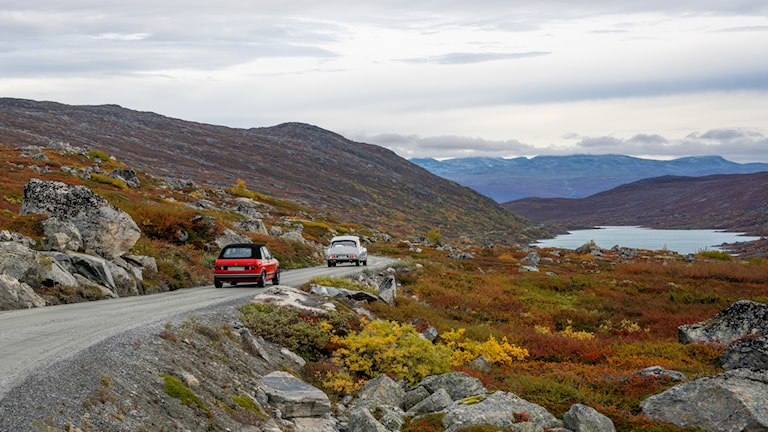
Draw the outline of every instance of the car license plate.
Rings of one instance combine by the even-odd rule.
[[[349,256],[345,255],[339,255],[336,257],[341,258],[346,258]]]
[[[231,271],[240,271],[245,270],[245,267],[243,266],[229,266],[227,269]]]

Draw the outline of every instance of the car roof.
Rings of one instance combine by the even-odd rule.
[[[349,240],[359,241],[359,237],[358,236],[346,235],[344,236],[337,236],[332,238],[331,241],[332,242],[336,241]]]
[[[262,244],[250,243],[239,243],[237,244],[230,244],[223,247],[223,249],[226,248],[232,248],[237,247],[244,248],[242,247],[255,248],[259,248],[266,245]]]

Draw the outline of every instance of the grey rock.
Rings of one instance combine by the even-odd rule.
[[[460,260],[473,259],[475,255],[470,252],[452,252],[447,255],[448,258]]]
[[[19,243],[29,248],[34,248],[37,243],[34,239],[23,235],[19,233],[13,232],[6,230],[0,230],[0,242],[10,242]]]
[[[359,407],[352,410],[349,415],[349,432],[390,432],[387,428],[377,421],[375,417],[371,414],[370,410],[364,407]]]
[[[223,234],[215,239],[216,244],[219,248],[223,248],[228,245],[232,244],[245,243],[252,243],[249,237],[227,228],[225,228]]]
[[[395,432],[400,431],[405,421],[406,413],[398,407],[386,405],[378,407],[375,417],[378,418],[378,422],[385,427],[388,431]]]
[[[523,414],[527,415],[530,421],[545,429],[561,426],[561,422],[551,414],[543,407],[525,400],[511,393],[505,392],[495,392],[480,400],[471,398],[454,402],[454,404],[447,408],[443,423],[447,432],[454,432],[462,428],[477,425],[487,425],[506,428],[513,428],[516,422],[516,417]]]
[[[21,243],[11,242],[0,242],[0,273],[4,273],[12,278],[25,283],[33,289],[39,289],[45,286],[77,286],[78,283],[74,276],[63,267],[55,260],[40,252],[30,249]]]
[[[234,222],[233,225],[237,228],[247,232],[267,235],[268,233],[265,225],[261,219],[249,219],[247,220]]]
[[[61,251],[68,250],[77,251],[83,247],[83,243],[82,236],[76,225],[70,221],[65,221],[55,217],[50,217],[43,221],[42,225],[45,237],[42,242],[42,250],[48,250]]]
[[[636,373],[637,375],[657,378],[668,379],[675,381],[685,381],[687,378],[687,376],[681,372],[667,369],[663,368],[659,366],[651,366],[640,371]]]
[[[420,414],[442,411],[453,403],[453,399],[444,388],[440,388],[426,398],[411,407],[408,411],[409,413]]]
[[[609,418],[590,407],[580,404],[574,404],[563,416],[564,427],[575,432],[616,432],[614,424]]]
[[[426,389],[431,393],[433,393],[440,389],[445,389],[454,401],[476,395],[481,395],[487,393],[480,379],[474,378],[463,372],[452,372],[443,374],[428,376],[418,384]]]
[[[310,288],[310,293],[316,295],[325,296],[337,299],[356,301],[361,301],[371,303],[379,301],[379,297],[364,291],[358,291],[341,288],[331,287],[319,285],[312,285]]]
[[[141,185],[137,175],[136,171],[132,169],[120,168],[115,168],[110,175],[112,177],[124,181],[127,186],[133,188],[139,188]]]
[[[379,298],[389,305],[394,305],[396,294],[397,296],[397,284],[393,275],[387,275],[378,286],[378,294]]]
[[[139,255],[126,255],[122,257],[132,265],[141,267],[146,270],[150,272],[156,273],[158,270],[156,259],[154,257]]]
[[[742,369],[725,372],[717,376],[698,379],[690,382],[678,385],[642,401],[640,405],[643,413],[654,420],[672,423],[680,427],[696,427],[715,432],[760,431],[768,430],[768,372],[754,372]]]
[[[293,430],[296,432],[338,432],[338,428],[336,422],[333,418],[294,418],[290,420],[294,424]],[[282,430],[276,427],[275,432],[279,432]],[[258,432],[255,429],[254,432]]]
[[[402,386],[386,375],[383,374],[371,380],[358,392],[357,397],[352,403],[353,408],[363,407],[372,410],[379,406],[386,405],[403,408],[405,397],[405,391]]]
[[[521,261],[526,263],[532,266],[537,267],[539,263],[541,260],[539,253],[536,251],[531,251],[526,257],[521,260]]]
[[[531,272],[538,272],[540,271],[538,267],[534,266],[527,265],[525,266],[521,266],[519,270],[520,273]]]
[[[702,342],[712,344],[727,345],[735,340],[751,334],[768,335],[768,305],[747,300],[741,300],[734,303],[716,315],[700,323],[678,326],[678,338],[681,343],[695,343]]]
[[[48,214],[62,221],[68,221],[74,224],[82,236],[83,246],[86,252],[96,254],[109,259],[123,255],[134,245],[141,235],[140,230],[130,216],[84,186],[73,186],[60,182],[42,181],[38,179],[31,179],[24,189],[24,197],[21,210],[21,214]]]
[[[749,336],[732,342],[720,356],[719,360],[723,368],[727,370],[744,368],[756,371],[768,370],[768,337],[764,336]]]
[[[322,417],[330,413],[330,401],[324,392],[300,380],[287,372],[275,371],[261,378],[260,385],[261,389],[265,392],[270,406],[279,409],[283,418],[288,419],[298,417]]]
[[[0,272],[0,311],[7,310],[23,309],[35,307],[41,307],[46,305],[45,300],[34,292],[34,290],[26,284]]]
[[[406,392],[403,401],[403,408],[408,410],[415,405],[430,396],[429,391],[422,386],[417,386],[407,391]]]

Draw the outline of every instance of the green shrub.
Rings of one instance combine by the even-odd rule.
[[[104,184],[108,184],[120,189],[126,189],[128,188],[127,184],[122,179],[114,178],[108,175],[99,173],[92,173],[90,176],[92,180]]]
[[[725,261],[733,261],[734,257],[730,254],[726,252],[718,250],[705,250],[697,252],[697,256],[702,258],[706,258]]]
[[[110,160],[110,155],[105,152],[101,150],[93,149],[87,152],[85,156],[89,159],[98,159],[105,162]]]
[[[333,335],[346,335],[357,325],[358,319],[352,312],[338,311],[328,312],[324,314],[313,314],[293,308],[258,304],[248,304],[240,308],[241,320],[254,334],[258,335],[271,342],[284,346],[306,359],[312,361],[329,354],[327,347]]]
[[[188,406],[196,406],[205,411],[208,411],[208,409],[203,401],[190,389],[182,383],[179,379],[167,374],[161,374],[160,376],[165,380],[165,392],[170,396],[179,399],[182,404]]]

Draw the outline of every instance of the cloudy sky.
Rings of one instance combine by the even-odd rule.
[[[768,162],[768,2],[762,0],[429,0],[414,1],[314,0],[152,0],[113,1],[79,0],[4,0],[0,5],[0,96],[55,101],[70,104],[113,104],[188,120],[244,128],[268,126],[290,121],[310,123],[360,141],[386,146],[404,157],[527,156],[584,153],[617,153],[656,158],[719,154],[736,162]]]

